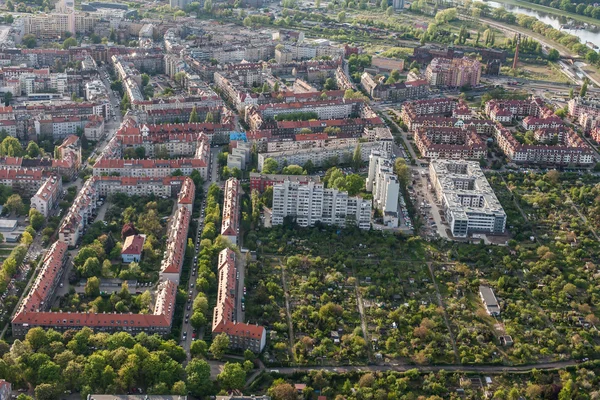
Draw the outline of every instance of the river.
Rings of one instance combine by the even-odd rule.
[[[508,11],[518,14],[523,14],[534,17],[556,29],[562,30],[580,38],[582,43],[591,42],[600,48],[600,29],[596,26],[592,26],[586,25],[585,28],[579,29],[561,29],[561,25],[572,23],[576,25],[582,25],[582,23],[566,17],[563,17],[530,9],[522,6],[517,6],[494,1],[486,1],[484,2],[492,8],[498,8],[503,7]]]

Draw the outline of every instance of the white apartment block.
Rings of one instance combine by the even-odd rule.
[[[317,167],[322,166],[326,161],[337,158],[338,162],[342,162],[346,159],[351,158],[357,145],[353,143],[342,143],[316,148],[308,148],[285,151],[280,151],[265,153],[259,153],[258,158],[258,170],[262,172],[264,161],[268,158],[272,158],[281,166],[285,161],[289,165],[294,164],[302,166],[309,160]],[[379,142],[364,142],[360,143],[361,153],[361,157],[364,162],[368,161],[372,150],[381,148],[382,144]]]
[[[50,212],[54,206],[58,203],[62,189],[62,180],[58,175],[53,175],[48,178],[31,199],[31,207],[34,208],[42,214],[46,218],[50,216]]]
[[[374,207],[382,211],[384,223],[388,226],[394,228],[398,228],[398,203],[400,186],[398,178],[393,169],[394,164],[388,153],[383,151],[372,151],[369,162],[368,177],[366,181],[366,189],[373,194]]]
[[[325,189],[323,184],[312,182],[304,184],[287,180],[273,186],[272,226],[283,224],[285,217],[292,217],[298,225],[305,227],[312,226],[318,222],[328,225],[347,226],[355,225],[362,229],[370,229],[371,201],[356,197],[348,196],[347,192],[341,192],[335,189]]]
[[[441,203],[445,211],[453,236],[465,238],[471,233],[478,233],[501,234],[505,231],[506,219],[506,214],[483,173],[477,161],[435,160],[431,160],[429,169],[430,177],[437,198]]]

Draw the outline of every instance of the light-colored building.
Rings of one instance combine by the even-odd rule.
[[[480,285],[479,288],[479,293],[483,303],[486,308],[487,313],[492,316],[500,316],[500,307],[497,299],[495,295],[493,290],[488,286]]]
[[[384,224],[390,227],[394,228],[398,227],[398,203],[400,187],[399,181],[397,176],[394,172],[394,165],[393,161],[390,157],[389,153],[381,151],[373,151],[370,156],[368,174],[366,182],[366,190],[373,193],[373,206],[381,211],[383,215]]]
[[[53,175],[48,178],[31,199],[31,207],[36,209],[38,211],[45,217],[49,217],[51,211],[58,202],[62,191],[62,178],[56,175]]]
[[[371,201],[356,197],[349,196],[347,192],[342,192],[335,189],[325,189],[323,184],[311,182],[302,185],[298,182],[284,181],[273,186],[272,225],[282,225],[285,219],[289,217],[299,225],[305,227],[314,225],[318,222],[328,225],[347,226],[355,225],[362,229],[370,229]]]
[[[396,59],[377,56],[373,56],[372,59],[371,66],[380,69],[378,70],[390,71],[394,70],[401,71],[404,69],[404,59]]]
[[[315,148],[303,148],[291,150],[278,151],[266,153],[259,153],[258,158],[258,170],[262,172],[264,161],[268,158],[273,158],[281,167],[286,161],[289,166],[293,164],[303,166],[307,161],[311,161],[315,167],[323,166],[326,161],[335,159],[340,162],[346,159],[351,158],[356,148],[356,144],[352,141]],[[375,141],[371,142],[360,142],[361,159],[365,162],[368,160],[372,149],[382,149],[382,143]]]
[[[441,203],[453,235],[458,238],[463,238],[472,233],[478,233],[501,234],[505,232],[506,214],[481,169],[478,162],[474,161],[454,160],[431,160],[429,168],[431,183],[435,192],[437,200]]]

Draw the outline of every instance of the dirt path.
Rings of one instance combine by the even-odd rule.
[[[439,306],[443,309],[443,316],[446,326],[448,330],[451,342],[455,356],[455,362],[460,363],[460,356],[456,344],[455,338],[451,327],[449,321],[440,291],[433,271],[432,262],[427,262],[428,270],[433,283],[436,290],[436,294]]]
[[[373,361],[374,357],[373,356],[370,338],[368,333],[368,329],[364,309],[364,305],[358,281],[358,279],[355,279],[355,289],[358,309],[360,317],[361,323],[361,327],[363,334],[363,336],[366,342],[368,355],[370,361]],[[353,267],[352,272],[354,277],[356,277],[356,273]]]
[[[287,286],[285,271],[285,266],[281,264],[281,273],[282,283],[284,291],[285,297],[286,313],[288,322],[289,334],[289,350],[292,360],[296,360],[295,359],[293,351],[294,341],[295,343],[292,319],[290,308],[290,299],[289,292]]]

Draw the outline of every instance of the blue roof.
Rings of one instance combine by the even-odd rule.
[[[230,135],[230,141],[240,141],[247,142],[246,132],[231,132]]]

